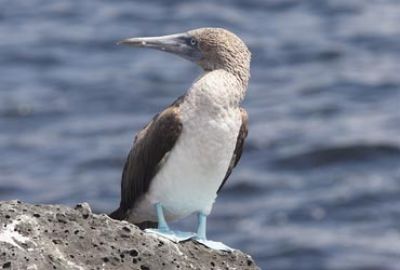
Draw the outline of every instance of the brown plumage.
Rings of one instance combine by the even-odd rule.
[[[125,163],[122,175],[121,188],[121,199],[120,206],[117,210],[110,214],[110,217],[120,220],[125,219],[128,210],[133,207],[140,197],[148,191],[152,179],[162,165],[162,161],[165,156],[174,146],[182,130],[182,125],[179,118],[179,106],[181,98],[180,98],[166,109],[154,117],[152,121],[145,126],[135,137],[134,143]],[[140,227],[150,227],[145,224]],[[150,226],[153,224],[150,222]]]

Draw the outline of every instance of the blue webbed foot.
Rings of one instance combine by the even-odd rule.
[[[235,250],[226,245],[220,242],[218,242],[207,240],[206,235],[206,222],[207,216],[202,213],[198,213],[198,226],[197,233],[196,237],[193,238],[193,240],[205,246],[215,250],[228,251],[232,251]]]
[[[161,237],[166,238],[174,242],[180,242],[185,241],[192,238],[196,236],[196,234],[191,232],[174,231],[170,230],[150,229],[146,229],[145,232],[152,233],[153,233]]]
[[[157,214],[158,222],[158,229],[146,229],[145,232],[153,233],[161,237],[167,238],[168,239],[174,242],[181,242],[192,238],[196,236],[196,234],[195,233],[187,232],[176,231],[170,230],[168,225],[165,219],[162,206],[159,202],[155,206]]]
[[[234,249],[226,245],[221,242],[219,242],[203,239],[198,238],[194,238],[195,241],[205,246],[214,250],[225,251],[230,251],[230,252],[234,251]]]

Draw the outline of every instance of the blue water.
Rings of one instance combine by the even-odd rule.
[[[1,0],[0,8],[0,200],[18,199],[28,202],[74,204],[85,201],[90,203],[96,212],[108,212],[118,205],[121,170],[135,133],[156,113],[184,92],[201,71],[192,64],[174,56],[155,51],[119,47],[114,44],[120,39],[134,36],[168,34],[205,26],[216,26],[228,28],[243,38],[253,53],[251,84],[244,105],[250,114],[250,133],[242,160],[219,197],[209,221],[209,236],[251,254],[263,269],[284,270],[400,269],[400,2],[396,0],[318,0],[176,1],[87,1]],[[174,225],[186,229],[194,229],[194,217]]]

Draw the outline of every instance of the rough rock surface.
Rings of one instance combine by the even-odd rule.
[[[251,257],[238,251],[230,252],[220,252],[214,251],[192,241],[177,244],[151,234],[145,233],[130,223],[112,220],[108,216],[92,214],[89,205],[85,203],[77,205],[74,209],[59,205],[33,205],[14,201],[9,202],[0,202],[0,269],[20,269],[36,270],[59,269],[77,269],[81,270],[92,269],[129,269],[148,270],[171,269],[258,269]]]

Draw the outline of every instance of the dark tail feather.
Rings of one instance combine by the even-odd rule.
[[[140,229],[145,230],[143,229],[153,228],[157,228],[158,223],[156,222],[147,221],[140,223],[138,223],[134,224],[140,228]]]
[[[119,208],[110,214],[109,215],[110,218],[118,220],[124,220],[126,217],[126,212],[124,211],[120,208]]]
[[[110,218],[117,220],[122,220],[126,219],[126,211],[125,211],[120,208],[119,208],[110,214],[109,215]],[[158,223],[157,222],[145,221],[146,222],[139,223],[135,223],[136,226],[143,230],[149,228],[157,228]]]

